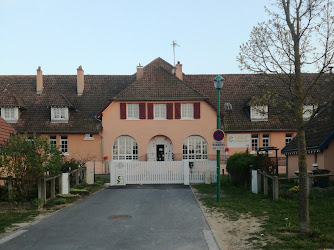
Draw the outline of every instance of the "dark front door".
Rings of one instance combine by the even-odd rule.
[[[164,161],[164,145],[158,145],[156,146],[157,150],[157,161]]]

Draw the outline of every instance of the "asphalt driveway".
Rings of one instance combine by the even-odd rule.
[[[0,249],[207,249],[216,247],[211,232],[195,199],[189,187],[173,185],[157,186],[133,186],[115,189],[106,189],[56,213],[44,219],[38,223],[22,230],[11,236],[12,238],[0,239]]]

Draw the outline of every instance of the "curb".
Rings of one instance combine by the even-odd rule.
[[[211,226],[205,215],[203,210],[200,204],[198,198],[197,200],[196,194],[195,194],[193,189],[191,185],[189,185],[192,192],[200,209],[202,213],[204,218],[205,218],[205,220],[209,227],[212,233],[214,239],[216,243],[216,244],[220,250],[222,250],[222,249],[218,241],[215,233],[214,230],[212,230]]]

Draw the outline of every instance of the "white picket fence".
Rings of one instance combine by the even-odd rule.
[[[216,169],[216,161],[202,161],[194,162],[194,165],[192,169],[189,168],[189,162],[183,161],[148,162],[146,161],[134,161],[114,162],[114,161],[110,163],[110,177],[111,185],[141,184],[183,184],[187,185],[190,183],[204,183],[205,179],[205,171],[210,170],[211,183],[215,183],[217,178]]]

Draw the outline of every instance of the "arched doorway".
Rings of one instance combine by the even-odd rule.
[[[171,141],[168,137],[164,136],[155,136],[150,140],[147,151],[147,161],[173,161],[173,146]]]

